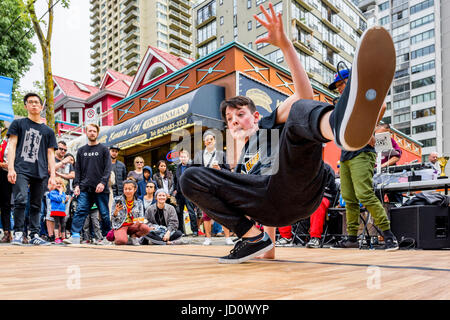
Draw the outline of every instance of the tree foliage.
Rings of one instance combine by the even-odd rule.
[[[20,4],[20,0],[0,0],[0,75],[6,76],[14,79],[14,83],[13,90],[17,89],[21,78],[29,69],[31,65],[31,58],[36,49],[34,45],[31,41],[34,35],[34,31],[30,20],[23,19],[23,12]]]
[[[51,42],[53,30],[54,10],[55,5],[60,4],[67,9],[71,0],[47,0],[47,14],[43,17],[37,16],[34,4],[36,0],[19,0],[26,15],[26,19],[30,20],[40,44],[43,56],[45,96],[46,106],[46,118],[48,127],[49,126],[55,131],[54,102],[54,98],[53,91],[54,89],[53,82],[51,52]]]

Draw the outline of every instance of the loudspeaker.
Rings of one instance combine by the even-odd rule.
[[[417,248],[426,249],[433,249],[450,248],[450,234],[449,211],[448,207],[425,205],[419,205],[415,206],[411,206],[395,208],[390,209],[391,230],[400,242],[402,237],[413,238],[416,242]]]

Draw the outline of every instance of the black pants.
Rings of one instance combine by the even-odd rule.
[[[192,232],[198,232],[197,219],[197,218],[196,214],[194,210],[194,206],[191,201],[187,199],[182,195],[177,195],[176,197],[177,201],[177,213],[179,222],[179,226],[178,229],[183,232],[184,232],[184,220],[183,213],[185,204],[186,205],[189,215],[190,219],[190,223]]]
[[[327,179],[322,160],[322,144],[329,141],[320,134],[319,122],[324,113],[334,108],[330,104],[309,100],[300,100],[294,104],[280,136],[279,153],[279,169],[274,175],[246,175],[203,167],[192,167],[187,169],[181,177],[180,181],[183,194],[200,208],[206,212],[208,216],[236,233],[238,237],[242,237],[254,224],[247,216],[264,225],[278,227],[290,225],[311,215],[321,203]]]
[[[12,186],[9,182],[7,178],[8,172],[0,168],[0,203],[1,219],[2,227],[4,231],[11,231],[11,221],[10,219],[11,215],[11,211],[12,205],[11,207]]]
[[[29,219],[30,223],[29,228],[31,238],[33,238],[34,234],[39,234],[40,226],[39,220],[40,216],[41,204],[44,195],[46,179],[39,179],[26,176],[18,173],[16,181],[12,188],[14,199],[14,232],[23,232],[24,228],[25,213],[28,197],[30,201]],[[27,192],[29,187],[29,193]]]

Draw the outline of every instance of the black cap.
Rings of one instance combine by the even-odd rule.
[[[120,149],[117,145],[113,145],[108,148],[110,149],[115,149],[119,151],[120,151]]]

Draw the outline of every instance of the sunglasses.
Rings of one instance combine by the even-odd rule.
[[[147,186],[147,188],[154,188],[154,186]]]
[[[135,162],[136,164],[141,163],[145,163],[142,161],[137,161]]]
[[[57,148],[61,151],[65,151],[66,153],[67,149],[63,148]]]

